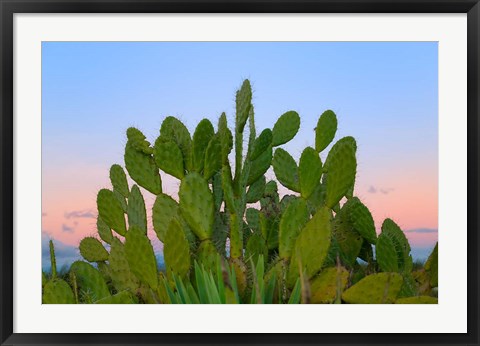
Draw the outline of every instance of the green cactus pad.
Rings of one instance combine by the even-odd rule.
[[[252,161],[256,159],[271,146],[272,142],[272,131],[269,129],[264,129],[259,136],[255,141],[253,145],[253,148],[250,154],[249,159]]]
[[[256,264],[260,255],[262,255],[265,262],[268,258],[268,250],[266,242],[260,234],[254,234],[249,237],[247,243],[245,253],[245,258],[248,264],[251,259]]]
[[[312,147],[308,147],[303,150],[299,163],[298,171],[299,177],[300,191],[303,198],[308,199],[315,189],[320,182],[320,178],[322,173],[322,164],[319,155]]]
[[[236,127],[238,132],[242,133],[249,115],[251,107],[252,93],[251,86],[249,80],[245,80],[242,85],[240,89],[236,94]]]
[[[154,157],[156,165],[164,172],[173,176],[179,179],[182,179],[184,175],[184,161],[182,152],[177,143],[172,140],[166,140],[161,136],[155,141],[154,152]]]
[[[217,134],[220,140],[221,148],[221,152],[222,164],[226,164],[228,161],[228,156],[231,151],[233,147],[233,136],[229,128],[228,129],[226,114],[223,112],[219,119],[218,125],[218,129]]]
[[[124,236],[126,232],[126,226],[125,221],[124,212],[120,203],[113,192],[107,189],[101,189],[97,196],[97,206],[100,218],[105,222],[108,226],[119,234]]]
[[[190,173],[182,179],[179,192],[180,202],[180,210],[185,220],[200,240],[207,239],[211,237],[213,231],[214,211],[213,195],[209,188],[207,181],[197,173]]]
[[[255,232],[260,232],[260,212],[258,209],[252,208],[247,208],[245,215],[248,226]]]
[[[282,215],[279,225],[279,256],[284,259],[289,259],[292,253],[298,235],[305,225],[309,218],[306,201],[300,198],[298,199],[292,200]]]
[[[320,117],[317,123],[317,126],[315,130],[316,137],[315,138],[315,147],[317,152],[323,151],[332,141],[335,136],[337,129],[337,119],[335,113],[330,110],[326,110]]]
[[[334,231],[333,231],[336,242],[340,251],[340,255],[342,259],[342,262],[350,267],[354,265],[362,247],[363,239],[361,235],[353,229],[347,219],[346,213],[344,213],[343,207],[340,212],[336,214],[335,220],[333,226]]]
[[[113,192],[115,196],[120,203],[123,212],[126,213],[127,209],[127,203],[125,198],[121,193],[114,189]]]
[[[131,271],[127,260],[123,243],[119,239],[114,237],[111,244],[111,247],[108,262],[109,260],[110,274],[114,287],[119,291],[126,290],[131,290],[133,291],[139,287],[139,281]]]
[[[368,275],[360,281],[343,292],[342,297],[343,301],[350,304],[379,304],[394,303],[402,285],[403,280],[401,275],[397,273],[378,273],[376,274]]]
[[[229,166],[223,166],[222,171],[222,185],[224,196],[225,204],[227,208],[230,212],[235,212],[236,208],[233,189],[233,185],[231,173],[230,168]]]
[[[295,161],[291,155],[286,151],[280,148],[277,148],[273,157],[272,164],[276,177],[281,184],[291,190],[296,192],[300,192],[299,179],[299,174],[297,165]]]
[[[134,297],[131,292],[127,291],[122,291],[118,293],[109,297],[104,298],[99,300],[94,303],[96,304],[135,304],[136,302],[135,298]]]
[[[158,168],[151,154],[147,154],[138,150],[128,141],[125,150],[124,159],[126,168],[131,178],[139,185],[154,194],[158,194],[162,192],[161,180]]]
[[[259,201],[263,195],[265,191],[266,181],[265,176],[261,176],[260,178],[256,180],[253,184],[251,184],[247,192],[246,197],[246,202],[249,203],[254,203]]]
[[[140,190],[137,185],[133,185],[131,190],[127,208],[128,221],[129,227],[136,226],[142,230],[146,235],[147,231],[147,219],[144,199],[142,195]]]
[[[190,134],[188,130],[184,124],[179,120],[174,117],[170,116],[166,117],[162,123],[160,131],[160,136],[165,140],[170,140],[176,143],[181,150],[184,162],[184,166],[188,171],[192,171],[192,160],[191,156],[192,146],[192,142]]]
[[[209,142],[205,153],[204,172],[204,179],[208,180],[215,174],[221,170],[222,166],[222,159],[220,154],[222,149],[220,140],[218,136],[214,136]]]
[[[325,184],[321,183],[317,185],[308,199],[308,203],[309,209],[312,214],[319,208],[324,205],[325,202],[326,190]]]
[[[132,226],[127,233],[124,248],[126,257],[130,268],[133,274],[143,283],[155,290],[158,286],[157,269],[157,264],[153,248],[146,234],[139,228],[135,226]]]
[[[272,146],[278,146],[284,144],[291,140],[295,136],[299,129],[300,125],[300,118],[297,112],[293,111],[289,111],[280,116],[280,117],[275,124],[272,131]]]
[[[204,167],[205,157],[205,153],[207,149],[208,145],[210,141],[214,136],[214,129],[212,124],[208,119],[204,119],[199,122],[196,128],[193,138],[192,149],[193,169],[197,172],[201,173]]]
[[[137,150],[148,155],[152,154],[153,150],[150,146],[150,142],[146,141],[146,138],[142,132],[135,128],[131,127],[127,129],[127,138],[129,143]]]
[[[217,259],[218,253],[215,246],[211,240],[203,240],[200,244],[196,252],[196,259],[198,263],[208,270],[212,270],[216,267],[217,263]]]
[[[395,246],[392,240],[386,235],[382,233],[378,238],[375,248],[376,260],[381,270],[385,272],[398,272],[398,261]]]
[[[90,262],[97,262],[106,261],[108,258],[108,253],[102,245],[98,239],[91,237],[85,237],[80,243],[79,247],[80,253],[84,259]]]
[[[405,271],[410,271],[412,266],[410,254],[410,246],[407,239],[405,235],[398,225],[394,221],[390,219],[385,219],[382,225],[382,234],[390,238],[393,243],[397,255],[398,263],[399,270]]]
[[[325,164],[326,178],[326,190],[325,203],[329,208],[333,208],[347,192],[355,182],[356,168],[356,144],[354,138],[350,137],[344,137],[334,144],[328,155]]]
[[[89,297],[94,301],[110,296],[110,293],[101,273],[91,265],[85,262],[80,261],[76,261],[71,265],[70,270],[70,275],[75,274],[77,284],[80,290],[81,291],[88,294]]]
[[[357,197],[354,197],[349,199],[343,207],[346,208],[349,215],[349,219],[353,226],[355,230],[367,240],[371,244],[375,244],[377,240],[374,221],[372,216],[369,210]]]
[[[247,181],[247,185],[250,185],[257,181],[258,179],[266,173],[270,166],[272,162],[272,147],[268,146],[255,160],[251,161],[250,168]]]
[[[347,284],[349,273],[344,267],[331,267],[325,269],[317,276],[313,278],[310,284],[311,299],[311,303],[318,304],[329,304],[335,302],[341,295]]]
[[[174,218],[178,218],[179,212],[179,207],[177,203],[174,199],[169,196],[165,194],[159,194],[156,198],[155,202],[152,209],[152,216],[154,229],[156,233],[159,240],[164,242],[168,227],[170,223]]]
[[[438,285],[438,242],[437,242],[431,254],[427,260],[425,264],[425,269],[429,275],[430,285],[432,287],[437,287]]]
[[[322,267],[330,246],[332,229],[331,228],[331,213],[327,208],[323,207],[317,211],[313,217],[307,223],[298,236],[295,245],[295,249],[292,255],[287,280],[288,287],[293,287],[299,275],[299,263],[308,278],[313,277]]]
[[[397,299],[394,304],[438,304],[438,298],[427,296],[418,296],[414,297],[410,297]]]
[[[53,279],[55,280],[48,281],[43,288],[42,301],[43,304],[75,304],[75,300],[74,295],[71,288],[68,283],[61,279]]]
[[[112,232],[108,225],[103,221],[100,216],[98,216],[96,226],[97,224],[97,230],[100,237],[103,241],[109,244],[111,243],[113,237]]]
[[[114,190],[118,191],[120,193],[126,198],[128,198],[129,193],[129,189],[127,180],[126,175],[123,169],[120,165],[116,164],[115,164],[111,166],[110,173],[110,179]]]
[[[177,277],[186,278],[190,268],[190,252],[189,243],[186,238],[181,225],[175,218],[169,225],[164,244],[164,257],[167,270],[167,273],[174,273]]]

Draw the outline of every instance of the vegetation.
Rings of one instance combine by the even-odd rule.
[[[225,112],[220,116],[216,131],[208,119],[200,121],[192,137],[184,124],[174,117],[167,117],[162,123],[159,136],[152,147],[139,129],[128,128],[125,152],[125,167],[130,177],[136,184],[129,186],[126,173],[120,165],[113,165],[110,170],[112,189],[101,189],[97,196],[98,218],[97,223],[98,237],[84,237],[79,246],[83,260],[73,263],[67,275],[62,278],[57,275],[54,250],[51,242],[52,273],[43,275],[43,303],[346,303],[437,303],[438,272],[437,245],[424,266],[413,263],[407,238],[397,224],[389,218],[383,222],[381,234],[377,237],[374,222],[369,210],[354,193],[356,170],[356,140],[352,137],[344,137],[333,143],[324,163],[319,155],[333,142],[337,129],[337,116],[329,109],[320,116],[315,132],[315,147],[304,148],[298,163],[282,146],[295,136],[300,126],[300,116],[292,110],[281,115],[272,129],[265,129],[257,136],[250,83],[246,79],[236,95],[236,114],[233,132],[228,127]],[[164,245],[165,271],[159,271],[151,242],[147,235],[148,223],[151,219],[157,237]],[[160,170],[180,180],[178,201],[163,192]],[[157,197],[148,218],[143,196],[139,186]],[[277,182],[292,192],[280,199]],[[265,174],[271,166],[277,179],[267,181]],[[230,162],[229,155],[233,149],[234,163]]]

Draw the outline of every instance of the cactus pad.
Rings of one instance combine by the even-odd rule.
[[[43,289],[42,300],[42,304],[74,304],[75,300],[73,292],[68,283],[61,279],[55,279],[46,283]]]
[[[162,123],[160,131],[160,136],[164,141],[170,140],[177,144],[181,151],[184,162],[184,166],[188,171],[192,171],[192,162],[191,158],[192,142],[189,131],[183,123],[174,117],[170,116],[166,117]]]
[[[192,147],[193,169],[197,172],[201,173],[204,167],[205,157],[205,153],[207,149],[208,145],[210,141],[214,136],[214,129],[212,124],[208,119],[204,119],[199,122],[194,133]]]
[[[292,200],[282,215],[279,225],[279,256],[284,259],[289,259],[292,253],[298,235],[305,225],[309,218],[306,201],[304,199],[298,198],[299,199]]]
[[[438,242],[437,242],[431,254],[427,260],[425,264],[425,269],[429,275],[430,285],[432,287],[437,287],[438,285]]]
[[[154,194],[158,194],[162,192],[161,180],[158,169],[151,154],[147,154],[138,150],[129,142],[127,142],[124,157],[126,168],[131,178],[139,185]]]
[[[398,267],[398,261],[394,243],[388,236],[382,233],[377,239],[377,243],[375,249],[376,259],[379,266],[382,271],[387,272],[397,272],[399,268]]]
[[[222,165],[222,161],[220,153],[222,149],[220,141],[218,136],[214,136],[209,142],[205,153],[204,172],[204,179],[208,180],[215,174],[221,170]]]
[[[103,241],[109,244],[111,243],[113,237],[112,232],[108,225],[102,220],[100,216],[98,216],[96,226],[97,224],[97,230],[100,237]]]
[[[200,240],[203,240],[211,237],[213,231],[214,211],[213,195],[209,188],[207,181],[197,173],[190,173],[182,179],[179,192],[180,202],[180,210],[185,220]]]
[[[289,111],[280,116],[275,124],[272,131],[272,146],[278,146],[284,144],[291,140],[295,136],[299,129],[300,125],[300,118],[297,112],[293,111]]]
[[[317,276],[313,278],[310,285],[311,297],[311,303],[318,304],[329,304],[335,302],[341,295],[347,284],[349,273],[344,267],[331,267],[324,270]]]
[[[217,134],[219,138],[221,146],[221,154],[222,164],[226,164],[228,161],[228,156],[231,151],[233,147],[233,137],[231,132],[229,128],[228,129],[226,114],[223,112],[219,119],[218,126],[218,130]]]
[[[389,237],[393,244],[397,255],[398,266],[400,271],[411,271],[412,261],[410,255],[410,247],[408,241],[405,236],[403,232],[397,224],[393,220],[389,219],[385,219],[382,225],[382,235]]]
[[[377,238],[374,221],[372,216],[369,210],[357,197],[354,197],[349,199],[343,207],[345,208],[348,214],[349,221],[353,226],[355,230],[371,244],[375,244]]]
[[[418,296],[414,297],[410,297],[397,299],[394,304],[438,304],[438,299],[434,297],[426,296]]]
[[[287,284],[292,288],[299,275],[299,264],[308,278],[313,277],[322,267],[330,246],[331,238],[331,213],[327,208],[323,207],[317,211],[313,217],[307,223],[297,238],[295,245],[295,249],[292,255],[287,280]]]
[[[322,173],[322,164],[320,158],[318,154],[313,148],[308,147],[303,150],[299,163],[298,171],[299,177],[300,191],[303,198],[308,199],[315,189],[320,182],[320,178]]]
[[[175,218],[169,225],[164,244],[164,258],[168,274],[173,273],[179,277],[186,278],[190,268],[190,248],[181,225]]]
[[[113,192],[107,189],[101,189],[97,196],[97,206],[100,218],[112,229],[116,231],[119,235],[125,235],[126,231],[126,226],[125,221],[124,212],[120,203]]]
[[[252,92],[251,87],[249,80],[245,80],[242,85],[240,89],[236,94],[236,127],[238,132],[243,132],[244,127],[250,113],[252,96]]]
[[[108,253],[102,245],[98,239],[91,237],[85,237],[80,243],[79,247],[80,253],[84,259],[90,262],[97,262],[106,261],[108,258]]]
[[[272,162],[272,147],[268,146],[256,159],[251,162],[249,173],[247,181],[247,185],[251,185],[267,172]]]
[[[251,151],[249,159],[253,161],[254,160],[256,159],[271,146],[272,142],[272,132],[270,129],[266,129],[261,132],[261,133],[258,138],[256,138],[255,142],[254,142],[252,151]]]
[[[355,304],[379,304],[394,303],[402,285],[403,280],[401,275],[397,273],[378,273],[376,274],[368,275],[357,283],[349,288],[342,294],[342,298],[346,303]]]
[[[77,284],[81,292],[88,294],[89,296],[94,301],[110,296],[110,293],[101,273],[91,265],[85,262],[80,261],[76,261],[71,265],[70,270],[70,275],[75,274]]]
[[[123,197],[128,198],[129,192],[128,181],[127,183],[126,175],[123,169],[120,165],[116,164],[115,164],[111,166],[110,173],[110,178],[113,188],[113,189],[117,191],[123,195]]]
[[[136,302],[132,294],[128,291],[122,291],[112,296],[101,299],[95,302],[95,304],[135,304]]]
[[[114,237],[112,241],[111,246],[109,257],[110,276],[112,280],[113,284],[117,291],[128,290],[134,291],[140,285],[138,280],[131,271],[125,254],[124,245],[118,238]]]
[[[159,240],[164,242],[165,237],[168,227],[170,223],[173,219],[178,217],[179,213],[179,207],[177,203],[174,199],[169,196],[165,194],[159,194],[156,198],[155,202],[152,209],[152,216],[154,229],[156,233]]]
[[[182,152],[178,145],[172,140],[164,140],[164,138],[160,136],[155,142],[154,151],[154,157],[156,165],[163,171],[179,179],[182,179],[184,175],[184,161]]]
[[[262,176],[254,182],[249,188],[246,195],[246,202],[249,203],[254,203],[259,201],[263,195],[265,190],[266,181],[265,176]]]
[[[158,286],[157,269],[157,264],[152,245],[144,232],[136,226],[132,226],[127,233],[124,248],[129,267],[133,274],[143,283],[155,290]]]
[[[315,130],[315,147],[317,152],[323,151],[332,141],[335,136],[337,129],[337,119],[335,114],[332,110],[327,110],[321,115],[317,123],[317,126]]]
[[[144,199],[137,185],[133,185],[131,190],[127,208],[128,221],[129,227],[136,226],[142,230],[146,235],[147,231],[147,219]]]
[[[356,145],[355,140],[351,137],[344,137],[334,144],[328,155],[325,164],[326,178],[326,191],[325,202],[328,207],[332,208],[344,197],[355,181],[356,169]]]
[[[295,161],[289,153],[281,148],[277,148],[273,157],[272,164],[276,177],[281,184],[291,190],[296,192],[300,192],[299,179],[299,174],[297,165]]]

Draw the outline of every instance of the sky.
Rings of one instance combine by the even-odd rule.
[[[114,162],[124,166],[123,157],[127,127],[138,127],[152,144],[158,136],[161,123],[166,116],[172,115],[182,119],[192,134],[197,123],[204,118],[210,119],[215,126],[221,113],[226,112],[230,124],[234,124],[235,92],[246,77],[252,82],[257,132],[272,127],[277,118],[286,111],[296,110],[301,118],[301,127],[295,138],[283,147],[298,160],[305,146],[314,146],[314,129],[321,112],[332,109],[339,119],[336,140],[344,136],[354,136],[357,142],[357,173],[355,193],[369,208],[374,218],[378,233],[384,219],[390,217],[402,228],[410,241],[414,258],[425,259],[437,241],[438,219],[438,45],[434,42],[42,42],[42,244],[53,237],[56,245],[62,247],[62,258],[65,263],[78,256],[77,245],[82,238],[96,233],[96,195],[99,189],[110,186],[109,169]],[[163,175],[163,191],[176,196],[179,180]],[[149,233],[157,252],[161,252],[161,245],[150,229]],[[143,190],[148,208],[154,201],[154,196]]]

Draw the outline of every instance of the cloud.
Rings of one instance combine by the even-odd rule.
[[[367,191],[369,193],[375,194],[376,193],[379,191],[383,194],[387,194],[395,190],[393,189],[395,188],[386,188],[376,187],[372,185],[371,185]]]
[[[62,232],[72,233],[76,230],[75,229],[74,227],[70,227],[65,224],[62,224]]]
[[[404,232],[413,233],[423,233],[421,234],[430,233],[438,233],[438,229],[428,228],[420,228],[416,229],[407,230]]]
[[[96,218],[96,215],[90,210],[79,210],[81,211],[77,211],[65,212],[64,216],[66,219],[77,218]]]

